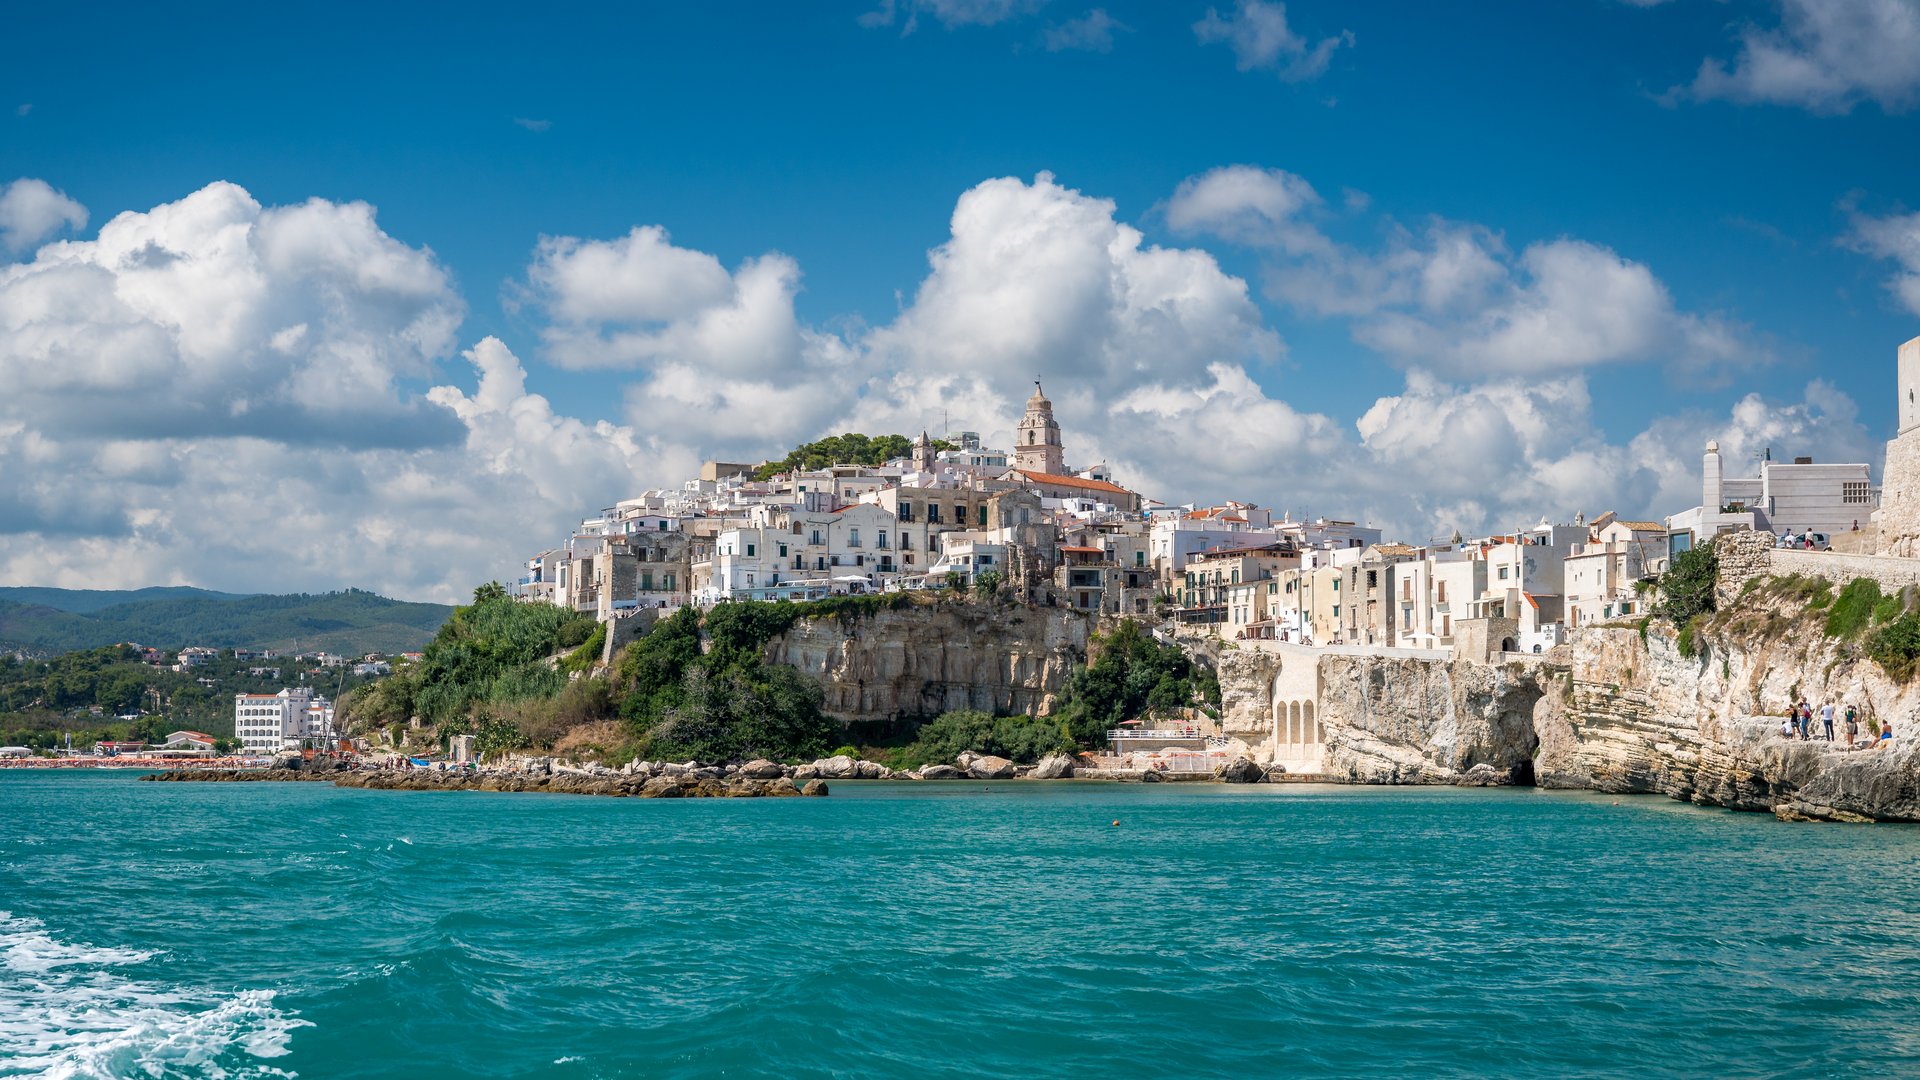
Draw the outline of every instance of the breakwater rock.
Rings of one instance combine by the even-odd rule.
[[[330,782],[339,787],[376,790],[530,792],[643,798],[750,797],[826,796],[829,790],[823,781],[813,779],[800,786],[786,776],[758,779],[736,775],[727,779],[692,774],[645,776],[610,771],[604,775],[581,772],[538,773],[513,771],[463,772],[426,769],[409,770],[353,769],[324,771],[263,769],[255,770],[172,770],[145,776],[142,780],[168,782]]]

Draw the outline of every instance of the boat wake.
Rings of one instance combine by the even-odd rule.
[[[152,952],[61,941],[37,920],[0,912],[0,1077],[37,1076],[57,1080],[137,1076],[153,1078],[202,1077],[217,1079],[292,1075],[262,1062],[285,1054],[293,1030],[311,1025],[274,1007],[274,991],[246,990],[224,994],[163,986],[127,977],[124,971],[153,959]]]

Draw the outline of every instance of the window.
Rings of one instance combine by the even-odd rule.
[[[1412,582],[1410,578],[1402,578],[1402,600],[1410,600],[1412,596]]]
[[[783,559],[787,557],[789,553],[787,544],[783,543],[778,545],[778,556]]]
[[[668,528],[668,524],[666,520],[662,519],[658,524],[658,529],[665,532]]]
[[[861,547],[859,532],[858,528],[851,528],[849,532],[849,547]]]
[[[963,528],[967,520],[966,506],[957,503],[954,507],[953,523]]]
[[[902,533],[900,539],[900,548],[903,550],[911,550],[914,546],[912,533]]]
[[[978,508],[977,518],[979,527],[983,528],[987,526],[988,522],[988,509],[985,504],[981,504]]]
[[[1144,567],[1145,554],[1144,550],[1136,550],[1135,555],[1135,563],[1136,567]]]
[[[941,524],[940,508],[938,504],[933,503],[929,503],[927,507],[927,523],[932,524]]]
[[[887,549],[889,546],[889,540],[887,530],[878,530],[877,547],[881,549]]]
[[[864,566],[864,555],[855,555],[855,566]]]
[[[1378,583],[1378,571],[1368,570],[1366,577],[1366,584],[1369,589],[1377,588]]]
[[[756,553],[756,545],[751,543],[746,545],[746,556],[750,558],[755,557]]]
[[[914,519],[914,508],[912,503],[902,502],[898,508],[898,520],[904,523],[911,523]]]
[[[1437,597],[1437,601],[1441,603],[1445,603],[1447,599],[1446,586],[1446,582],[1442,581],[1436,583]]]
[[[816,570],[826,570],[826,561],[824,557],[816,556]]]
[[[1340,591],[1341,583],[1341,579],[1337,577],[1333,580],[1333,591],[1337,593]]]
[[[914,564],[915,558],[913,554],[909,553],[903,556],[904,565],[910,566]]]
[[[1509,568],[1506,566],[1501,566],[1498,570],[1498,579],[1505,580],[1509,578]]]
[[[817,546],[822,543],[820,530],[816,529],[811,531],[811,544]]]
[[[1848,481],[1842,483],[1843,493],[1843,502],[1850,504],[1866,504],[1869,500],[1869,483]]]
[[[670,592],[675,591],[676,587],[676,575],[672,573],[668,573],[664,575],[664,590]]]

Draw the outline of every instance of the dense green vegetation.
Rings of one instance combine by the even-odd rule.
[[[41,656],[131,642],[172,650],[195,645],[218,648],[251,647],[361,655],[369,652],[392,653],[420,649],[451,612],[447,606],[397,601],[359,590],[320,594],[237,596],[194,589],[154,589],[122,594],[44,589],[0,590],[0,646]]]
[[[71,732],[75,747],[103,740],[158,740],[174,730],[189,729],[223,737],[232,735],[235,693],[271,693],[305,681],[327,697],[368,681],[344,668],[315,669],[291,660],[235,660],[229,653],[181,673],[144,663],[139,652],[121,645],[68,653],[45,661],[21,660],[11,654],[0,654],[0,744],[50,748]],[[279,673],[252,675],[256,667]],[[116,717],[145,712],[127,721]]]
[[[776,475],[800,470],[815,471],[839,464],[879,465],[891,459],[910,456],[914,439],[897,434],[870,437],[860,433],[845,433],[802,445],[794,449],[783,459],[762,465],[755,472],[755,478],[764,480]],[[932,444],[936,450],[955,450],[954,444],[937,438]]]
[[[1911,679],[1920,665],[1920,614],[1909,612],[1899,615],[1876,630],[1867,641],[1867,654],[1894,679],[1904,681]]]
[[[767,641],[807,614],[828,614],[809,603],[727,603],[714,608],[702,619],[691,609],[683,609],[627,649],[617,675],[625,694],[619,710],[635,739],[635,752],[649,757],[679,760],[731,760],[761,756],[783,759],[810,758],[824,753],[839,733],[839,725],[821,711],[820,686],[786,665],[767,665],[761,656]],[[700,651],[703,628],[710,647]]]
[[[1067,735],[1081,747],[1103,746],[1107,731],[1130,719],[1144,718],[1151,711],[1193,706],[1217,708],[1220,701],[1219,683],[1213,671],[1197,664],[1177,645],[1161,644],[1130,618],[1097,642],[1094,661],[1074,672],[1056,714]]]
[[[501,705],[560,696],[568,677],[546,660],[558,653],[584,646],[599,628],[592,616],[551,605],[515,602],[496,586],[484,586],[476,592],[476,603],[456,608],[426,648],[421,662],[340,702],[341,723],[384,728],[416,716],[443,729],[463,729],[474,716],[476,705]]]
[[[888,763],[897,768],[913,768],[930,763],[951,763],[963,752],[970,750],[1004,757],[1019,762],[1035,762],[1045,755],[1075,749],[1060,719],[1023,716],[997,716],[978,710],[961,710],[944,713],[921,727],[914,742],[896,754],[888,755]]]

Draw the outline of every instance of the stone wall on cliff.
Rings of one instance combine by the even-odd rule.
[[[1095,619],[1063,608],[1039,608],[999,603],[945,603],[803,620],[768,642],[766,660],[790,665],[821,683],[826,712],[848,723],[893,723],[957,709],[977,709],[1000,714],[1045,714],[1068,681],[1075,663],[1085,658]]]

